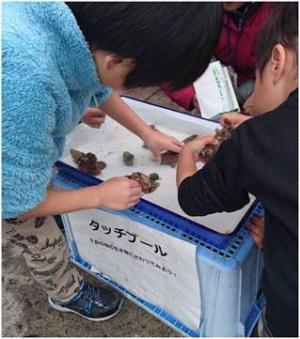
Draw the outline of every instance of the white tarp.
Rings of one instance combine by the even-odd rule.
[[[250,203],[240,210],[229,213],[217,213],[203,217],[191,217],[185,214],[181,209],[177,200],[176,173],[176,169],[169,166],[159,165],[152,160],[152,155],[149,150],[142,147],[142,141],[132,133],[127,130],[113,120],[107,117],[105,124],[99,129],[93,129],[81,123],[68,137],[62,161],[76,167],[69,152],[70,148],[74,148],[84,152],[92,152],[96,154],[99,160],[103,160],[107,163],[107,167],[103,171],[99,178],[105,180],[114,176],[118,176],[127,175],[132,173],[138,171],[148,174],[155,172],[159,174],[160,178],[160,187],[154,192],[143,197],[145,199],[167,209],[216,231],[225,234],[231,233],[237,226],[249,208],[250,204],[255,200],[252,196]],[[159,129],[176,137],[181,140],[193,134],[213,134],[216,127],[220,126],[216,123],[183,114],[178,113],[135,100],[124,99],[143,119],[149,123],[153,123]],[[122,154],[125,150],[135,154],[135,161],[134,166],[130,167],[124,165],[122,159]]]

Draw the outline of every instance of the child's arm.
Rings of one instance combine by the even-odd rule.
[[[264,217],[262,216],[253,216],[249,222],[248,222],[247,226],[251,231],[253,239],[256,244],[259,248],[262,248],[263,246],[264,234]]]
[[[178,188],[185,178],[189,177],[196,173],[197,171],[196,163],[200,160],[199,158],[199,154],[203,149],[206,145],[210,144],[215,145],[219,142],[212,136],[202,136],[204,137],[199,137],[190,142],[185,145],[179,155],[177,167],[176,179]]]
[[[244,186],[243,177],[243,171],[240,160],[240,143],[237,135],[233,133],[231,138],[223,142],[215,156],[201,169],[197,171],[195,167],[196,158],[195,154],[199,153],[207,143],[211,143],[207,137],[200,137],[191,142],[190,149],[185,146],[179,157],[177,168],[178,200],[181,207],[186,214],[194,216],[204,216],[208,214],[225,211],[229,212],[240,209],[249,202],[249,198],[247,190]]]
[[[233,113],[229,113],[223,114],[220,120],[220,123],[223,125],[229,124],[235,128],[236,128],[241,124],[250,119],[254,117],[247,115],[241,113],[231,112]]]
[[[93,107],[88,107],[85,111],[83,117],[82,115],[81,121],[92,128],[100,128],[101,126],[105,121],[105,113],[100,110],[99,108]]]
[[[106,181],[101,184],[80,189],[71,191],[63,190],[49,189],[46,197],[44,201],[36,207],[18,217],[18,219],[23,219],[46,216],[93,208],[110,208],[116,210],[123,210],[131,207],[138,203],[142,195],[141,187],[135,180],[131,180],[125,177],[115,177]]]
[[[141,119],[119,96],[116,92],[112,92],[111,96],[105,103],[100,106],[100,109],[106,113],[112,118],[135,134],[141,138],[147,146],[152,152],[156,159],[156,160],[160,161],[160,152],[163,150],[171,150],[175,152],[179,152],[183,144],[175,138],[154,130]]]

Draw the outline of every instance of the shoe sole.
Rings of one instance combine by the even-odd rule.
[[[68,308],[62,306],[54,303],[50,298],[48,298],[48,302],[50,307],[58,311],[68,313],[73,313],[78,315],[85,319],[92,321],[105,321],[112,318],[117,315],[120,311],[123,305],[123,300],[121,300],[116,311],[108,316],[100,318],[94,318],[88,317],[78,312]]]

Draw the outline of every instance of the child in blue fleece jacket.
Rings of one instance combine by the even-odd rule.
[[[182,144],[174,138],[152,129],[119,98],[114,89],[154,85],[168,81],[173,83],[174,89],[183,87],[201,75],[207,66],[218,38],[221,21],[221,5],[216,3],[209,4],[159,3],[112,3],[90,2],[80,3],[39,2],[31,3],[13,2],[3,4],[2,41],[3,98],[2,143],[2,209],[3,225],[7,239],[17,248],[21,248],[27,264],[35,280],[40,283],[49,296],[50,305],[60,311],[73,312],[92,320],[102,320],[110,318],[118,312],[121,306],[121,300],[113,291],[93,287],[83,279],[77,270],[69,264],[69,260],[63,237],[55,223],[52,215],[90,208],[103,207],[119,210],[134,206],[142,196],[141,188],[136,182],[125,177],[112,178],[100,185],[72,191],[57,190],[49,187],[52,168],[61,155],[64,147],[65,137],[80,121],[95,94],[101,110],[141,138],[159,162],[161,151],[167,149],[179,152]],[[199,65],[199,54],[203,62]]]

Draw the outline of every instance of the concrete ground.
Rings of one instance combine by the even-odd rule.
[[[5,337],[173,337],[179,335],[161,322],[134,304],[126,300],[122,311],[114,318],[105,322],[93,322],[85,320],[73,314],[60,313],[48,307],[47,296],[33,279],[27,270],[23,258],[13,258],[10,253],[10,246],[4,240],[2,254],[2,336]],[[164,106],[181,110],[178,106],[170,101],[159,89],[154,87],[141,90],[141,89],[130,91],[125,94]]]

